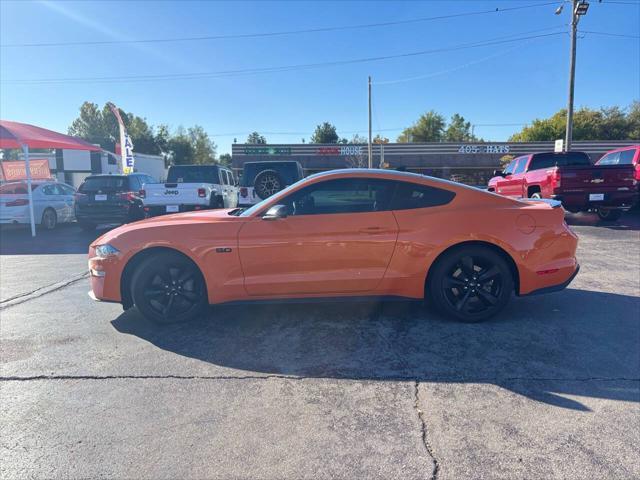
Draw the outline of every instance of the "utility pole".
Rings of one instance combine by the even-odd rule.
[[[372,88],[371,79],[371,75],[368,78],[368,168],[371,169],[372,167],[372,99],[371,86]]]
[[[570,49],[569,84],[567,111],[567,117],[565,141],[565,151],[571,151],[574,104],[575,66],[576,58],[577,29],[579,18],[587,13],[589,4],[586,0],[572,0],[571,16]],[[560,13],[563,9],[559,8]]]
[[[576,12],[578,0],[573,0],[571,12],[570,54],[569,79],[569,86],[567,112],[567,117],[565,143],[565,151],[571,151],[572,135],[573,114],[574,96],[575,72],[576,48],[576,40],[577,32],[578,16]]]

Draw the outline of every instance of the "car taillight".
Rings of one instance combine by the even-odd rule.
[[[553,170],[552,169],[550,177],[551,185],[552,189],[560,188],[561,184],[561,174],[560,172],[557,168]]]
[[[142,198],[146,198],[146,191],[144,189],[140,189],[138,193],[139,193],[139,197]]]
[[[204,188],[198,188],[198,196],[202,198],[206,197],[206,189]]]
[[[240,190],[240,194],[241,196],[246,198],[248,195],[248,189],[245,187],[241,187]]]
[[[77,201],[86,197],[88,195],[81,193],[75,193],[74,196],[75,201]]]
[[[635,165],[634,170],[634,179],[639,182],[640,182],[640,163],[639,163]]]
[[[22,206],[30,204],[28,199],[18,199],[10,202],[7,202],[6,205],[7,207],[18,206]]]

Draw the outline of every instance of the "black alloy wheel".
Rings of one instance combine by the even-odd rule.
[[[486,247],[476,246],[458,248],[448,253],[437,262],[431,274],[427,292],[440,311],[447,315],[466,322],[476,322],[484,320],[497,314],[508,302],[514,287],[512,275],[508,265],[501,255]]]
[[[194,263],[179,254],[161,253],[145,260],[137,269],[132,279],[131,288],[134,303],[144,316],[160,323],[179,323],[188,321],[193,319],[202,313],[207,303],[207,299],[205,283],[200,271]]]

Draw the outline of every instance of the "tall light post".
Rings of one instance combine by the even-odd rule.
[[[368,168],[371,169],[372,167],[372,101],[371,94],[372,96],[371,87],[372,86],[371,79],[371,75],[368,78]]]
[[[565,151],[570,151],[571,147],[572,139],[573,115],[574,99],[575,71],[577,29],[579,18],[587,13],[590,4],[585,0],[572,0],[572,6],[571,14],[570,51],[569,78],[569,85],[567,109],[567,118],[565,140]],[[562,11],[563,4],[555,12],[558,16]]]

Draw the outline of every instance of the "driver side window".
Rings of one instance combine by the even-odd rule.
[[[387,210],[394,190],[394,183],[386,180],[362,178],[349,178],[332,180],[317,183],[293,193],[278,203],[288,206],[288,214],[294,216],[307,215],[374,212]]]
[[[513,172],[517,159],[512,161],[511,161],[504,170],[504,174],[507,175],[511,175]]]

